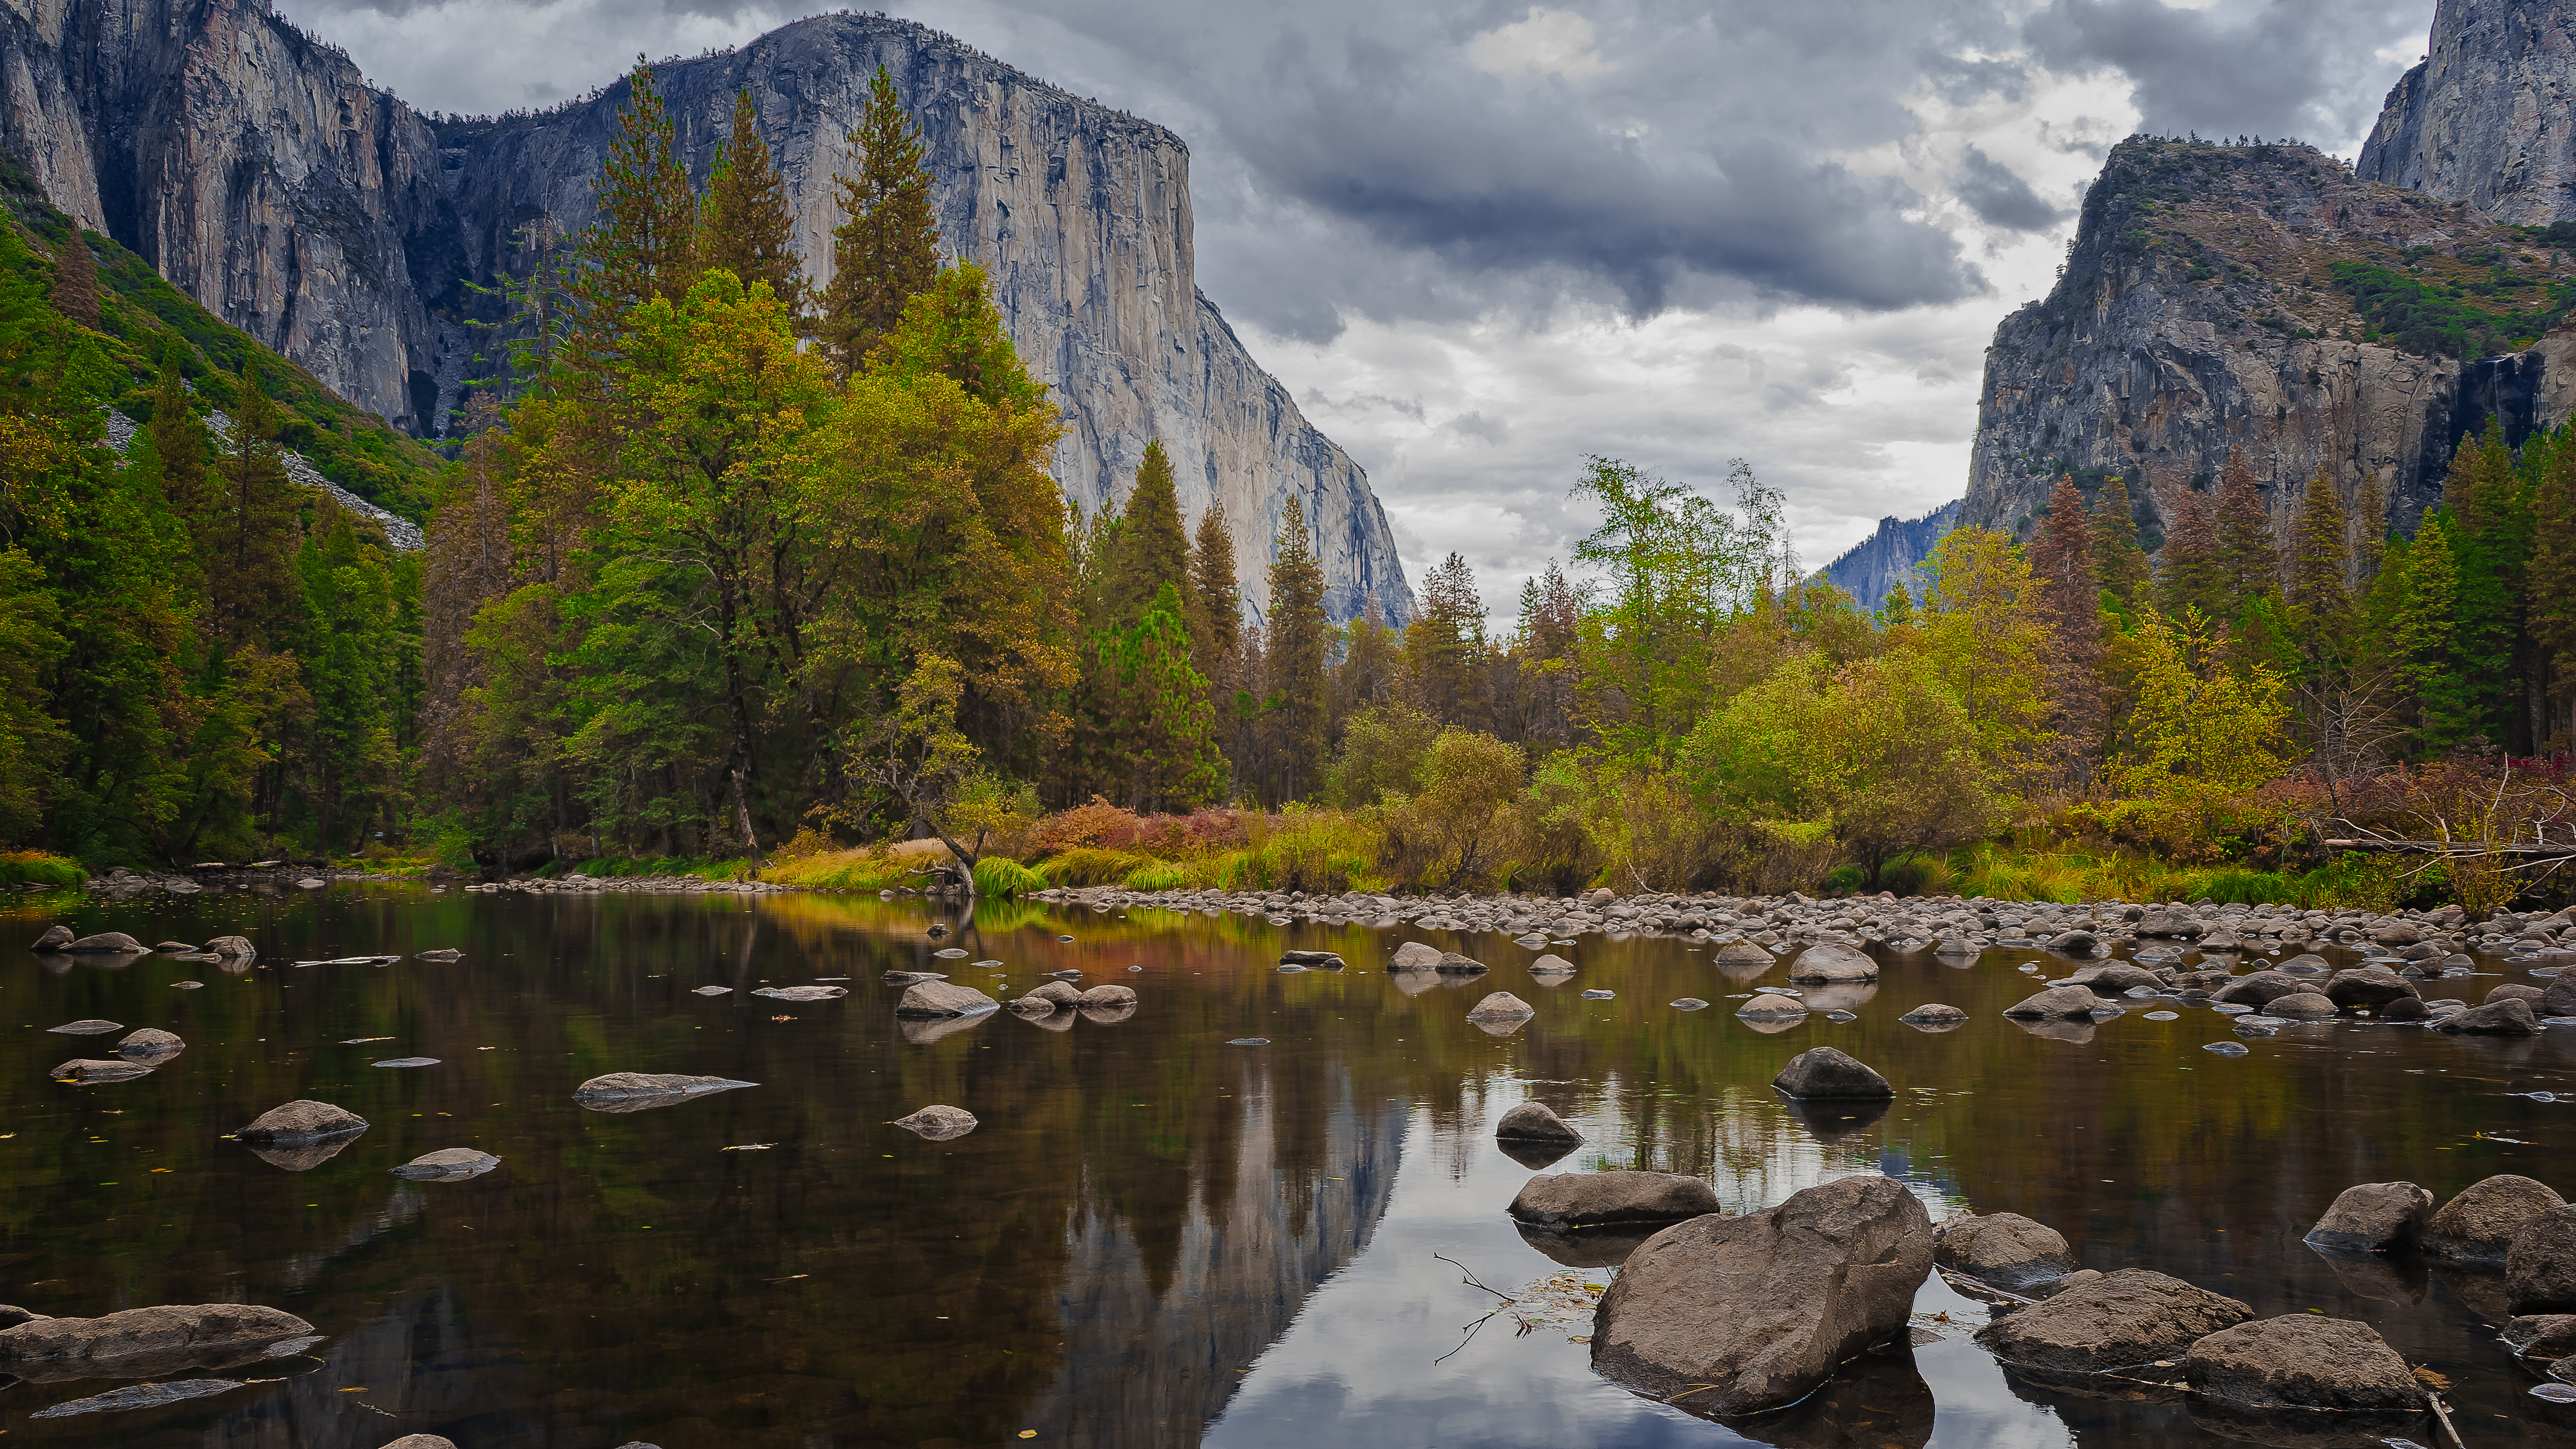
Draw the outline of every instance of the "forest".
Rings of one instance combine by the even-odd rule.
[[[1170,459],[1150,445],[1120,506],[1086,516],[1047,472],[1063,420],[1013,348],[979,269],[942,253],[919,136],[882,71],[838,189],[831,283],[812,285],[789,241],[796,220],[746,94],[712,173],[693,183],[644,66],[583,234],[527,238],[509,284],[509,376],[477,397],[453,459],[411,445],[185,302],[110,240],[77,230],[12,170],[0,251],[0,835],[8,871],[306,857],[461,872],[703,870],[869,889],[911,882],[931,839],[988,895],[1059,883],[1343,890],[1956,890],[2022,895],[2227,893],[2372,903],[2435,892],[2483,906],[2566,886],[2526,845],[2576,844],[2566,769],[2576,702],[2576,431],[2462,439],[2439,509],[2395,519],[2377,478],[2349,494],[2327,473],[2274,500],[2242,455],[2165,517],[2151,557],[2123,478],[2063,476],[2028,538],[1960,528],[1874,613],[1795,564],[1779,495],[1739,461],[1717,496],[1597,455],[1570,482],[1601,524],[1523,593],[1503,630],[1458,553],[1430,569],[1415,619],[1332,621],[1300,500],[1289,498],[1253,624],[1222,512],[1184,517]],[[288,474],[290,448],[356,494],[428,523],[420,553]],[[2413,859],[2326,844],[2367,837],[2467,843]]]

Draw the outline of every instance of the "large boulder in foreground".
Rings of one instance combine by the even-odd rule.
[[[2242,1303],[2154,1271],[2129,1269],[2102,1275],[1998,1320],[1977,1331],[1975,1340],[2009,1363],[2057,1371],[2098,1372],[2174,1358],[2201,1337],[2251,1319],[2254,1312]]]
[[[245,1143],[291,1145],[311,1143],[366,1131],[368,1123],[353,1113],[333,1105],[307,1099],[300,1099],[275,1107],[236,1132],[236,1138]]]
[[[1836,983],[1874,981],[1879,977],[1879,964],[1858,949],[1838,942],[1826,941],[1807,946],[1793,961],[1787,978],[1794,982]]]
[[[1789,1097],[1807,1100],[1887,1100],[1893,1097],[1892,1088],[1883,1076],[1860,1061],[1830,1046],[1819,1046],[1797,1055],[1775,1076],[1773,1087]]]
[[[2462,1190],[2433,1214],[2422,1234],[2422,1249],[2428,1256],[2458,1262],[2501,1265],[2506,1262],[2515,1234],[2530,1217],[2563,1205],[2564,1199],[2554,1190],[2536,1180],[2513,1174],[2501,1174],[2481,1180]]]
[[[2073,1273],[2076,1266],[2067,1241],[2054,1230],[2022,1215],[2008,1212],[1950,1218],[1934,1231],[1934,1261],[1940,1266],[2017,1294]]]
[[[1907,1330],[1913,1299],[1932,1262],[1931,1224],[1920,1201],[1895,1180],[1869,1174],[1804,1189],[1775,1208],[1738,1218],[1709,1215],[1666,1229],[1635,1250],[1598,1306],[1592,1344],[1594,1369],[1616,1382],[1704,1415],[1752,1414],[1790,1404],[1813,1392],[1842,1362]]]
[[[2432,1215],[2434,1199],[2431,1191],[2417,1184],[2404,1181],[2360,1184],[2343,1190],[2303,1240],[2309,1247],[2346,1252],[2384,1251],[2409,1245],[2421,1236]]]
[[[895,1008],[897,1017],[924,1019],[975,1016],[998,1011],[999,1003],[984,993],[973,988],[946,981],[920,981],[909,986]]]
[[[2425,1391],[2402,1357],[2368,1324],[2303,1313],[2236,1325],[2201,1337],[2189,1347],[2183,1361],[2185,1377],[2196,1395],[2225,1403],[2258,1408],[2286,1407],[2354,1411],[2414,1411],[2424,1407]]]
[[[1543,1226],[1566,1227],[1610,1223],[1668,1222],[1721,1211],[1713,1190],[1706,1181],[1689,1175],[1627,1170],[1541,1175],[1527,1181],[1507,1209],[1513,1218]]]
[[[309,1339],[317,1331],[303,1319],[277,1309],[243,1303],[143,1307],[94,1318],[42,1318],[0,1331],[0,1370],[28,1379],[46,1380],[97,1377],[155,1377],[192,1368],[214,1368],[254,1360],[268,1347],[289,1339]]]
[[[2576,1311],[2576,1205],[2563,1205],[2531,1216],[2522,1223],[2511,1240],[2506,1263],[2506,1286],[2513,1314],[2522,1315]]]

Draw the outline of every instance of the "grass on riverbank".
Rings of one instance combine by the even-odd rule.
[[[33,884],[57,887],[79,887],[87,877],[87,873],[79,863],[66,857],[36,850],[0,850],[0,886]]]
[[[2346,853],[2324,867],[2301,873],[2259,870],[2241,866],[2183,866],[2123,852],[2037,852],[1984,844],[1931,858],[1912,858],[1891,869],[1899,878],[1898,893],[2074,903],[2086,900],[2118,899],[2136,902],[2175,900],[2282,904],[2308,909],[2350,907],[2385,912],[2440,881],[2407,876],[2393,859]]]

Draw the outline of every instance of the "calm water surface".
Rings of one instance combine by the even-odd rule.
[[[1933,1212],[2018,1210],[2060,1229],[2090,1268],[2155,1267],[2277,1314],[2312,1309],[2373,1323],[2408,1358],[2445,1376],[2471,1449],[2564,1442],[2487,1326],[2503,1312],[2494,1279],[2319,1258],[2297,1238],[2345,1185],[2409,1177],[2444,1195],[2501,1170],[2575,1189],[2576,1106],[2516,1094],[2576,1091],[2576,1037],[2498,1043],[2352,1023],[2291,1028],[2231,1060],[2200,1049],[2232,1035],[2208,1010],[2043,1036],[1997,1015],[2032,987],[2027,953],[1991,952],[1973,967],[1894,959],[1879,987],[1838,997],[1859,1019],[1764,1033],[1741,1023],[1704,945],[1585,937],[1562,985],[1527,976],[1532,953],[1498,938],[1416,933],[1496,966],[1463,986],[1387,976],[1383,961],[1409,935],[1154,912],[988,908],[956,940],[1000,972],[932,960],[921,907],[831,896],[518,898],[348,885],[327,892],[67,903],[10,917],[22,941],[53,921],[155,941],[246,934],[264,953],[248,972],[153,956],[122,965],[0,951],[0,1298],[52,1316],[228,1299],[285,1307],[330,1335],[313,1357],[227,1375],[281,1377],[163,1408],[36,1418],[111,1381],[0,1388],[0,1428],[16,1443],[361,1447],[432,1431],[473,1449],[933,1446],[1172,1446],[2149,1445],[2226,1442],[2175,1407],[2021,1386],[1964,1338],[1986,1311],[1933,1281],[1919,1295],[1917,1346],[1874,1358],[1793,1412],[1725,1428],[1643,1401],[1592,1376],[1576,1322],[1521,1333],[1439,1253],[1507,1293],[1566,1269],[1523,1238],[1501,1211],[1531,1172],[1496,1150],[1490,1122],[1526,1096],[1555,1106],[1589,1141],[1555,1170],[1631,1166],[1702,1174],[1738,1209],[1854,1172],[1900,1177]],[[938,969],[1001,996],[1060,968],[1135,986],[1143,1006],[1129,1021],[897,1023],[887,968]],[[1827,1042],[1880,1067],[1900,1096],[1877,1120],[1801,1120],[1766,1085],[1789,1055]],[[309,1095],[359,1112],[372,1129],[310,1171],[284,1171],[223,1136],[281,1101]],[[50,1082],[48,1068],[113,1043],[45,1031],[85,1017],[177,1031],[189,1049],[145,1079],[84,1087]],[[637,1114],[585,1112],[570,1089],[610,1070],[724,1075],[760,1085]],[[504,1159],[473,1181],[409,1183],[387,1170],[431,1149],[463,1146]],[[932,1144],[888,1124],[931,1102],[977,1113],[971,1137]],[[1530,999],[1537,1019],[1498,1039],[1462,1019],[1489,989]],[[462,962],[296,967],[297,960],[446,948]],[[788,1005],[748,991],[842,976],[849,998]],[[1965,1028],[1923,1035],[1895,1018],[1929,1000],[1967,1009]],[[1279,973],[1283,947],[1338,949],[1350,971]],[[2496,976],[2447,983],[2474,1001]]]

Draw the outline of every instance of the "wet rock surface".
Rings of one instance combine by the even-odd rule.
[[[473,1149],[449,1148],[429,1152],[390,1170],[397,1176],[420,1181],[450,1181],[470,1179],[489,1171],[501,1163],[499,1157]]]
[[[621,1072],[602,1075],[583,1082],[573,1093],[574,1101],[588,1110],[611,1113],[633,1113],[668,1106],[718,1092],[751,1087],[757,1083],[710,1076]]]
[[[2381,1251],[2410,1246],[2420,1238],[2433,1213],[2434,1199],[2431,1191],[2411,1182],[2358,1184],[2341,1192],[2303,1240],[2314,1248],[2344,1251]]]
[[[2433,1259],[2500,1267],[2505,1264],[2515,1236],[2523,1224],[2537,1214],[2562,1206],[2565,1200],[2548,1185],[2518,1174],[2500,1174],[2477,1181],[2441,1205],[2428,1221],[2421,1236],[2422,1252]]]
[[[1886,1079],[1874,1069],[1836,1048],[1822,1045],[1797,1055],[1773,1079],[1773,1088],[1792,1098],[1827,1100],[1886,1100],[1895,1094]]]
[[[1581,1134],[1544,1104],[1533,1100],[1520,1103],[1505,1113],[1496,1125],[1495,1134],[1499,1140],[1527,1142],[1571,1147],[1582,1142]]]
[[[2279,1407],[2357,1411],[2407,1411],[2423,1407],[2425,1391],[2403,1358],[2370,1325],[2313,1314],[2295,1314],[2236,1325],[2210,1333],[2191,1344],[2182,1362],[2186,1379],[2197,1396],[2256,1408]]]
[[[149,1377],[196,1368],[221,1368],[256,1359],[266,1348],[281,1341],[314,1336],[313,1326],[295,1315],[261,1305],[207,1304],[136,1308],[93,1318],[43,1318],[0,1331],[0,1369],[33,1381],[106,1376]]]
[[[2576,1311],[2576,1205],[2563,1205],[2537,1213],[2522,1222],[2511,1239],[2506,1260],[2506,1285],[2512,1313],[2519,1315]]]
[[[1931,1225],[1921,1203],[1898,1182],[1869,1174],[1809,1188],[1767,1211],[1736,1218],[1707,1215],[1663,1230],[1633,1251],[1599,1306],[1592,1348],[1594,1368],[1614,1381],[1703,1415],[1751,1414],[1791,1404],[1809,1395],[1843,1362],[1906,1331],[1915,1292],[1932,1265]]]
[[[999,1009],[999,1003],[980,991],[953,982],[924,980],[913,983],[905,991],[896,1008],[898,1017],[937,1018],[982,1015]]]
[[[980,1125],[976,1116],[961,1108],[942,1104],[924,1107],[891,1124],[926,1140],[936,1142],[953,1140],[970,1134]]]
[[[2007,1212],[1988,1215],[1969,1215],[1948,1219],[1934,1230],[1934,1261],[1939,1265],[2010,1292],[2027,1293],[2040,1285],[2064,1279],[2077,1268],[2068,1243],[2057,1231],[2022,1215]]]
[[[2006,1315],[1976,1332],[1975,1339],[2006,1362],[2057,1371],[2095,1373],[2177,1357],[2198,1338],[2253,1318],[2253,1311],[2245,1304],[2152,1270],[2129,1269],[2113,1272]]]
[[[1525,1184],[1507,1208],[1512,1218],[1552,1228],[1602,1224],[1671,1221],[1722,1210],[1708,1182],[1694,1176],[1634,1170],[1538,1175]]]
[[[353,1113],[331,1104],[300,1098],[267,1111],[236,1132],[236,1137],[245,1143],[293,1146],[365,1132],[368,1123]]]

